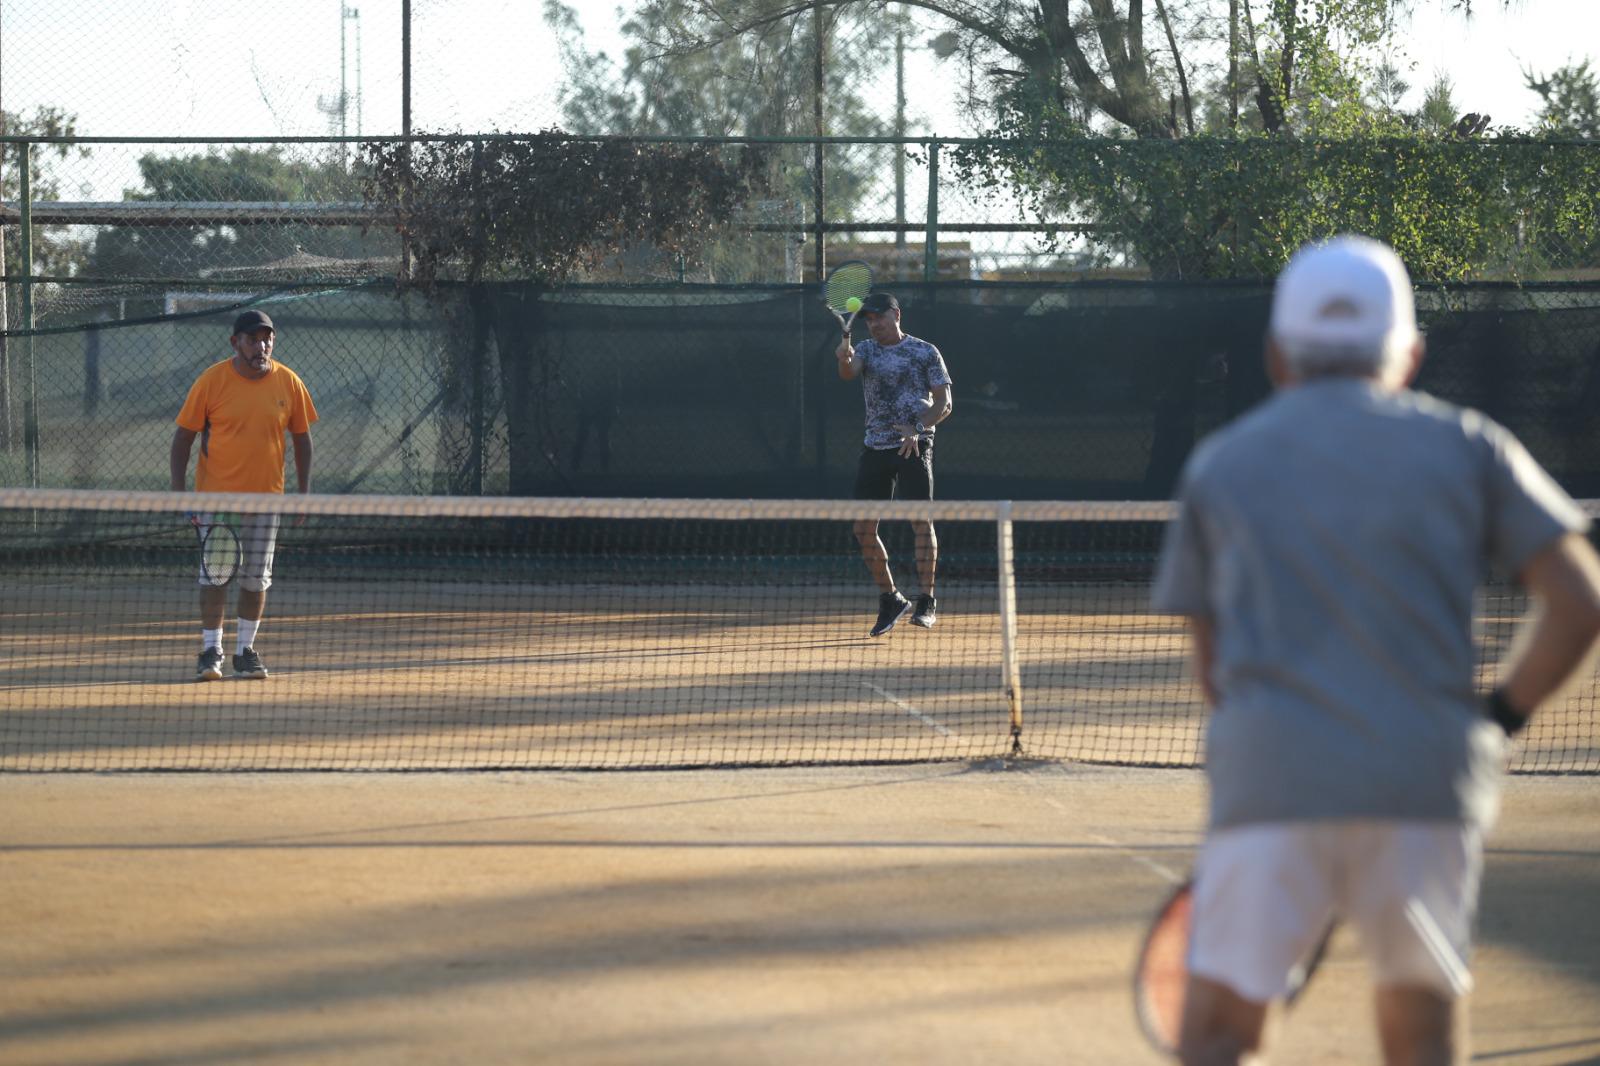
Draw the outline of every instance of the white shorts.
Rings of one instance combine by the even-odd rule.
[[[1291,972],[1308,956],[1332,918],[1356,928],[1377,985],[1424,985],[1454,999],[1471,991],[1468,959],[1482,867],[1482,833],[1473,827],[1449,822],[1351,820],[1260,824],[1216,831],[1207,838],[1197,862],[1189,972],[1227,985],[1244,998],[1263,1003],[1285,996]]]
[[[239,541],[241,561],[235,580],[240,589],[255,592],[266,591],[272,585],[272,571],[279,518],[278,514],[241,514],[232,524]],[[215,517],[207,512],[196,515],[196,520],[203,531],[213,523]],[[198,579],[201,585],[210,585],[202,568]]]

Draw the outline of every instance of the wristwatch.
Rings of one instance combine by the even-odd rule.
[[[914,428],[918,436],[923,434],[927,431],[927,427],[920,421],[916,421],[914,424]]]

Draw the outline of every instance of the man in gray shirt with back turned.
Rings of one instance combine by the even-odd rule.
[[[1407,272],[1389,247],[1364,238],[1344,237],[1298,252],[1277,281],[1266,348],[1276,396],[1199,447],[1183,473],[1180,517],[1169,531],[1153,595],[1156,609],[1189,617],[1199,682],[1210,707],[1206,767],[1211,794],[1210,828],[1198,860],[1181,1055],[1185,1063],[1236,1063],[1260,1050],[1268,1005],[1286,994],[1290,976],[1334,917],[1356,928],[1374,971],[1379,1038],[1388,1063],[1464,1062],[1462,999],[1471,987],[1467,961],[1482,858],[1482,835],[1495,818],[1506,737],[1579,670],[1600,629],[1600,562],[1584,536],[1588,521],[1510,433],[1485,417],[1408,391],[1423,352]],[[1489,564],[1520,581],[1543,608],[1529,618],[1495,692],[1485,701],[1474,694],[1473,597]]]

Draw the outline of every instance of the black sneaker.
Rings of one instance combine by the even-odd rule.
[[[268,671],[259,656],[253,648],[247,647],[240,653],[232,657],[233,672],[235,677],[251,679],[265,679],[268,675]]]
[[[911,608],[911,603],[897,591],[880,595],[880,606],[876,622],[870,632],[871,637],[878,637],[890,631]]]
[[[198,655],[195,681],[212,681],[221,679],[222,675],[223,653],[219,647],[207,647]]]
[[[917,600],[915,610],[911,619],[911,623],[922,628],[932,628],[937,620],[937,602],[934,596],[923,594]]]

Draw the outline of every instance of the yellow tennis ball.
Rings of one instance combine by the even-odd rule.
[[[845,305],[846,310],[851,313],[857,313],[861,309],[862,301],[859,297],[851,297],[846,300]]]

